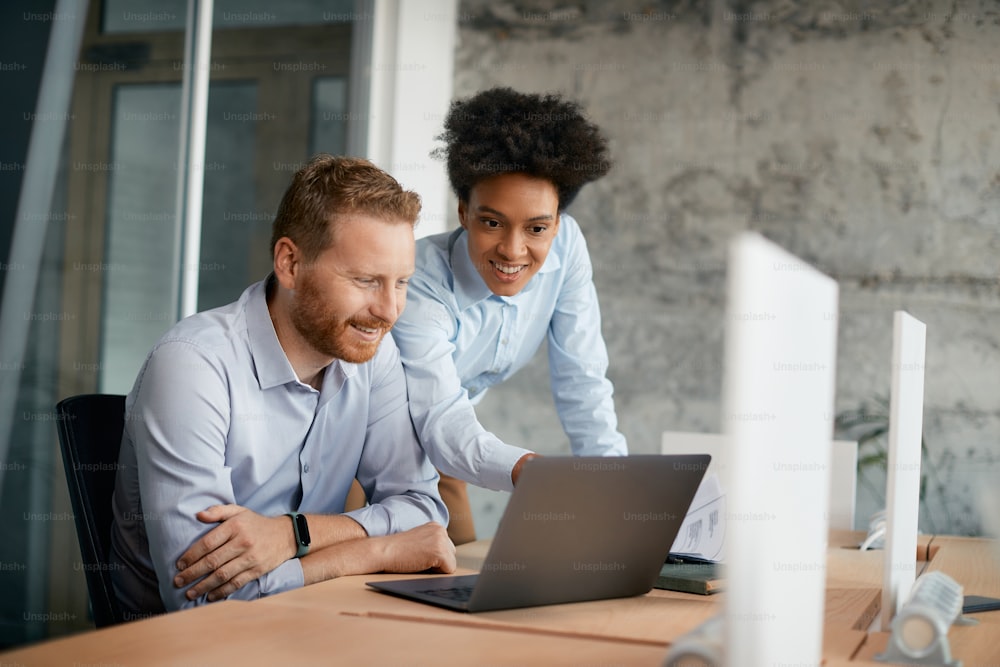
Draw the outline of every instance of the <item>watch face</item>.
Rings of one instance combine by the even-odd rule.
[[[311,542],[306,516],[302,514],[297,514],[295,517],[297,532],[300,544],[304,546],[309,546]]]

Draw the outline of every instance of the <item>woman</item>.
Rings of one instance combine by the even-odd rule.
[[[586,243],[577,222],[564,211],[583,185],[604,175],[610,167],[606,141],[599,128],[586,119],[576,104],[554,95],[524,94],[498,87],[452,103],[436,155],[446,159],[450,182],[457,196],[460,229],[419,240],[406,308],[392,331],[404,361],[412,420],[426,452],[442,474],[440,489],[452,515],[449,533],[456,544],[475,539],[465,484],[452,477],[492,489],[511,490],[525,461],[535,455],[528,449],[505,443],[480,425],[474,408],[489,388],[507,379],[529,362],[547,336],[552,393],[558,413],[575,455],[626,455],[625,437],[618,431],[610,381],[606,378],[607,352],[601,331],[599,307]]]

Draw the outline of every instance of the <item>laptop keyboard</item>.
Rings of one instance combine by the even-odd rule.
[[[470,599],[474,586],[461,586],[459,587],[443,588],[418,591],[418,593],[450,600],[461,601],[467,601]]]

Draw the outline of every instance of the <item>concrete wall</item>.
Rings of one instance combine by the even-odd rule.
[[[920,527],[927,532],[977,534],[1000,507],[985,508],[983,492],[1000,478],[1000,11],[994,3],[901,1],[890,3],[764,1],[739,3],[559,0],[462,0],[459,9],[454,92],[461,97],[497,84],[535,92],[555,90],[578,99],[611,139],[616,166],[607,177],[585,188],[571,209],[588,237],[601,301],[620,424],[634,453],[657,452],[661,430],[720,431],[726,241],[739,230],[755,229],[838,280],[841,292],[836,411],[844,411],[888,397],[893,310],[904,309],[928,325],[925,404],[927,500]],[[488,395],[480,409],[481,421],[503,437],[546,453],[568,453],[568,444],[551,405],[544,351],[533,366]],[[867,468],[859,492],[859,526],[881,503],[884,469]],[[507,496],[474,490],[479,535],[490,535]]]

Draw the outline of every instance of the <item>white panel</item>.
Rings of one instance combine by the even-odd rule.
[[[887,512],[882,609],[882,630],[888,632],[891,619],[906,601],[915,579],[920,479],[926,325],[903,311],[896,311],[894,315],[894,338],[892,358],[887,490]]]
[[[661,434],[661,454],[709,454],[712,458],[710,464],[705,473],[707,475],[715,473],[721,476],[728,474],[727,448],[725,446],[725,438],[722,434],[672,431],[666,431]]]
[[[404,186],[421,194],[423,207],[416,233],[418,237],[443,231],[447,229],[448,183],[444,161],[429,157],[438,144],[433,138],[441,133],[444,119],[451,101],[455,37],[457,30],[457,0],[376,0],[371,61],[369,134],[367,144],[367,157],[398,179]]]
[[[838,290],[836,282],[758,235],[749,233],[738,236],[730,250],[723,423],[729,439],[727,558],[728,593],[725,601],[727,664],[736,667],[771,667],[782,664],[819,665],[821,659],[825,582],[830,450],[834,396]]]
[[[854,530],[856,499],[858,445],[856,441],[833,440],[831,451],[830,486],[830,504],[828,518],[828,525],[832,529]]]
[[[853,530],[856,504],[857,460],[857,442],[836,440],[832,442],[830,474],[829,515],[828,526],[832,529]],[[661,436],[661,454],[687,454],[706,453],[712,456],[712,461],[706,471],[706,477],[715,472],[723,479],[728,473],[729,462],[724,458],[726,450],[724,446],[725,440],[722,434],[672,431],[664,431]]]

